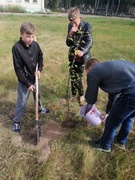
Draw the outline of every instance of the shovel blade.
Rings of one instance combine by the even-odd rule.
[[[39,122],[37,120],[35,124],[36,128],[36,142],[37,146],[40,140],[41,133],[41,129],[39,125]]]

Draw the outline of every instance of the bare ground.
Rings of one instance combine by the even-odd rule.
[[[39,152],[39,156],[38,160],[39,162],[43,162],[47,160],[47,159],[51,153],[51,147],[50,149],[51,143],[52,141],[56,139],[62,138],[68,135],[70,131],[70,128],[65,128],[63,127],[58,123],[54,121],[51,121],[47,122],[39,128],[41,128],[41,133],[40,140],[37,145],[36,136],[36,128],[31,129],[27,138],[26,140],[26,134],[25,136],[22,134],[18,134],[13,138],[12,143],[17,146],[21,146],[29,149],[38,150]]]
[[[29,149],[38,150],[39,152],[39,156],[38,160],[39,162],[43,162],[47,160],[47,159],[51,153],[51,144],[53,140],[63,138],[68,135],[71,129],[81,124],[81,126],[86,126],[87,123],[83,121],[73,121],[71,117],[68,117],[70,118],[66,120],[62,123],[51,120],[46,122],[41,127],[40,125],[41,133],[40,140],[37,145],[36,132],[36,128],[31,129],[30,132],[26,132],[18,134],[16,133],[12,141],[13,144],[17,146],[21,146]],[[8,117],[11,119],[13,119],[14,115],[14,108],[10,110]],[[59,103],[64,104],[63,100]]]

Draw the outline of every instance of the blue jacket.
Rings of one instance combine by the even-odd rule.
[[[128,94],[135,93],[135,65],[134,63],[123,60],[112,60],[108,61],[99,63],[92,67],[92,68],[87,74],[87,87],[85,97],[88,104],[95,104],[97,100],[98,93],[98,89],[100,88],[104,91],[109,94],[110,98],[110,101],[112,101],[112,97],[115,97],[115,95],[120,93],[124,94]]]

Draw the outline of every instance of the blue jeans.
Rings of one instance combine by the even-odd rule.
[[[23,116],[25,111],[28,98],[30,94],[30,92],[26,86],[22,83],[18,81],[18,95],[15,111],[15,116],[13,120],[16,122],[20,122],[22,117]],[[40,101],[40,93],[39,94],[39,99],[38,104],[39,112],[42,108],[42,105]],[[35,90],[33,93],[34,101],[35,99]],[[40,92],[40,88],[39,91]]]
[[[133,123],[133,119],[135,115],[135,93],[131,94],[121,94],[116,100],[107,118],[103,135],[101,136],[100,143],[101,147],[107,149],[111,148],[111,146],[113,142],[116,135],[116,133],[117,135],[117,140],[120,144],[125,145],[129,133],[132,127]],[[120,129],[118,133],[118,135],[117,132],[117,131],[120,126]]]

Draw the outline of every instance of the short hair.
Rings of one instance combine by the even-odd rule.
[[[73,21],[75,18],[80,17],[80,10],[76,7],[71,7],[68,12],[68,19],[71,21]]]
[[[24,34],[25,33],[29,35],[30,35],[34,34],[35,30],[35,28],[32,24],[28,22],[24,22],[21,26],[20,29],[20,33]]]
[[[99,60],[95,58],[92,58],[88,60],[85,65],[85,70],[87,70],[92,67],[96,64],[100,62]]]

